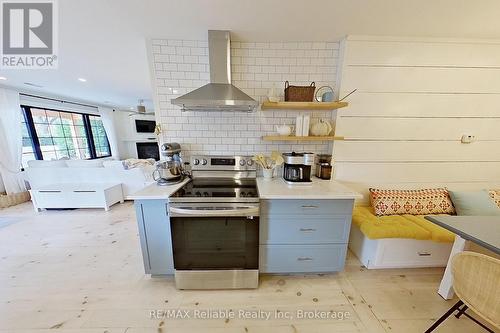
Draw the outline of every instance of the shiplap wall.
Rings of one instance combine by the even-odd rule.
[[[349,98],[350,107],[338,110],[336,135],[346,137],[345,141],[334,142],[334,156],[336,160],[336,179],[345,182],[366,196],[369,187],[392,188],[413,188],[443,186],[458,190],[470,190],[488,188],[500,188],[500,41],[480,41],[412,39],[363,37],[349,37],[341,43],[342,63],[339,78],[341,96],[356,88],[357,92]],[[474,134],[477,141],[470,144],[461,143],[462,134]]]

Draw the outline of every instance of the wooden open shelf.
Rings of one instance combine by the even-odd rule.
[[[348,102],[271,102],[267,101],[262,103],[261,108],[263,110],[332,110],[348,106]]]
[[[264,136],[261,138],[265,141],[329,141],[340,140],[344,140],[344,137],[338,136]]]

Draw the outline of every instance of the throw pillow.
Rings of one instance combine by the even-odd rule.
[[[496,205],[491,199],[489,193],[486,191],[474,191],[464,192],[454,191],[450,191],[450,195],[458,215],[465,216],[500,216],[500,209]]]
[[[387,190],[369,188],[371,201],[374,211],[377,216],[388,215],[401,215],[405,214],[414,215],[445,214],[455,214],[454,208],[448,193],[447,189],[443,188],[412,190]]]
[[[493,200],[500,209],[500,190],[489,190],[489,195]]]
[[[74,159],[76,160],[67,160],[66,163],[69,168],[103,168],[103,160],[101,159],[87,160],[78,160]]]

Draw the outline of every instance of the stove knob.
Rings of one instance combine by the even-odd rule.
[[[246,161],[242,159],[242,160],[239,161],[240,166],[245,166],[246,162]]]
[[[245,197],[248,195],[244,192],[240,192],[240,197]]]
[[[247,160],[247,164],[248,166],[252,166],[254,162],[252,159],[248,159],[250,160]]]
[[[203,165],[207,165],[208,161],[206,159],[202,159],[201,164]]]
[[[201,197],[201,194],[198,190],[195,194],[196,197]]]
[[[204,192],[203,195],[205,197],[209,197],[209,193],[208,192]]]
[[[194,159],[193,162],[194,165],[199,165],[200,162],[199,159]]]

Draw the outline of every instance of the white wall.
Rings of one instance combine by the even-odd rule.
[[[179,107],[171,104],[170,100],[209,82],[208,49],[207,41],[189,41],[156,39],[151,41],[150,54],[155,89],[154,93],[157,120],[161,123],[163,131],[162,142],[179,142],[186,153],[223,154],[252,154],[258,152],[305,150],[319,153],[332,151],[328,143],[280,142],[265,142],[260,137],[275,133],[275,124],[294,124],[297,111],[258,111],[254,114],[223,112],[181,112]],[[293,84],[308,84],[314,80],[317,87],[325,84],[334,86],[336,78],[336,67],[339,43],[329,42],[294,42],[278,43],[233,41],[231,45],[232,55],[232,76],[233,84],[257,100],[264,101],[270,87],[275,85],[279,91],[283,91],[284,81],[288,80]],[[332,119],[332,111],[311,113],[312,121],[319,118]]]
[[[500,42],[490,41],[457,41],[364,37],[350,37],[342,43],[343,58],[340,79],[340,95],[357,88],[357,92],[349,98],[350,107],[338,110],[336,135],[347,137],[345,141],[334,142],[334,156],[337,162],[336,178],[351,185],[366,195],[368,187],[388,187],[407,188],[446,186],[451,189],[467,189],[500,188]],[[476,135],[477,141],[471,144],[463,144],[460,140],[463,134]]]

